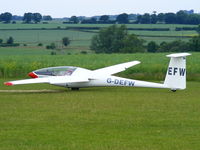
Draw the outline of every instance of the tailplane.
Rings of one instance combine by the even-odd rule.
[[[172,91],[176,91],[177,89],[181,89],[181,90],[186,88],[186,56],[192,55],[188,53],[176,53],[174,54],[167,55],[167,57],[170,57],[170,61],[167,72],[166,77],[164,82],[164,86],[168,87],[166,88],[171,88]]]

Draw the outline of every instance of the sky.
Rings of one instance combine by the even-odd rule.
[[[162,12],[166,13],[167,12],[176,12],[179,10],[187,10],[194,9],[194,11],[200,13],[200,0],[0,0],[1,4],[0,9],[0,13],[6,12],[10,12],[14,15],[19,15],[23,16],[24,12],[31,12],[33,13],[38,12],[44,15],[50,15],[55,18],[70,17],[74,15],[79,16],[87,16],[89,17],[99,15],[114,15],[122,13],[127,13],[129,14],[134,13],[134,14],[138,13],[142,14],[147,13],[152,13],[154,10],[158,13]]]

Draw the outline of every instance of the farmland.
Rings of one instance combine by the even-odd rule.
[[[197,82],[188,82],[188,88],[183,91],[178,91],[174,93],[165,89],[127,88],[88,88],[77,91],[71,91],[66,89],[43,84],[37,85],[25,85],[10,87],[4,87],[1,83],[0,88],[0,149],[5,150],[23,150],[27,149],[32,150],[40,150],[47,149],[51,150],[78,149],[89,150],[87,149],[96,150],[102,149],[106,150],[113,149],[119,150],[124,149],[136,149],[141,150],[152,149],[157,150],[180,149],[184,150],[191,149],[198,149],[200,145],[199,141],[200,137],[198,133],[200,132],[199,121],[200,112],[199,95],[200,84]],[[7,81],[4,78],[1,82]],[[20,90],[27,90],[21,93]],[[10,90],[6,92],[1,90]],[[41,92],[44,89],[48,90]],[[55,91],[48,91],[50,89]]]
[[[28,78],[27,73],[36,69],[53,66],[77,66],[91,69],[95,69],[138,59],[142,63],[116,75],[141,80],[146,80],[160,82],[164,80],[169,60],[165,55],[170,53],[146,53],[124,54],[94,54],[89,48],[90,42],[92,37],[99,30],[78,30],[66,29],[66,27],[106,27],[110,25],[82,25],[62,24],[58,22],[53,22],[48,24],[0,24],[0,37],[5,41],[9,36],[13,36],[16,42],[21,43],[20,47],[14,47],[0,48],[0,150],[64,150],[68,149],[73,150],[81,149],[86,150],[124,150],[145,150],[149,149],[160,150],[179,149],[183,150],[194,149],[199,149],[200,131],[200,111],[199,107],[200,91],[200,54],[192,51],[192,56],[187,57],[187,89],[173,93],[166,89],[132,88],[108,87],[79,89],[81,91],[71,91],[71,90],[46,84],[37,84],[13,86],[9,87],[2,85],[7,81]],[[128,24],[127,28],[170,28],[170,31],[145,31],[131,30],[128,32],[137,34],[142,38],[148,41],[154,40],[158,43],[165,41],[169,41],[181,39],[186,41],[190,39],[190,36],[195,35],[195,31],[175,31],[175,27],[195,27],[186,25],[132,25]],[[46,45],[55,42],[58,46],[62,48],[61,39],[66,36],[72,40],[70,46],[59,51],[57,55],[50,55],[51,51],[45,48]],[[37,46],[41,42],[44,46]],[[81,54],[82,51],[88,52]]]
[[[12,77],[26,77],[27,73],[36,69],[54,66],[77,66],[86,68],[91,69],[96,69],[107,66],[134,60],[138,60],[142,62],[142,63],[136,66],[131,68],[126,71],[119,74],[120,75],[126,77],[138,79],[153,80],[163,80],[166,73],[167,67],[170,59],[165,56],[168,53],[145,54],[147,53],[125,54],[90,54],[86,55],[82,54],[66,55],[58,55],[54,56],[48,55],[44,53],[41,55],[32,55],[24,53],[24,49],[19,55],[11,55],[12,48],[9,53],[5,51],[5,52],[0,55],[0,76],[5,78]],[[188,80],[193,81],[199,81],[200,70],[199,66],[200,62],[200,53],[192,53],[192,56],[188,57],[187,62]],[[40,49],[37,53],[43,52],[47,52],[49,50],[44,50]]]
[[[84,50],[89,49],[90,43],[92,36],[96,34],[100,30],[95,30],[92,28],[101,28],[110,26],[110,24],[63,24],[59,22],[54,22],[47,24],[23,24],[19,23],[15,24],[0,24],[0,36],[4,41],[10,36],[14,37],[15,41],[21,44],[25,44],[31,46],[35,46],[39,43],[45,44],[44,46],[53,42],[57,43],[57,45],[61,45],[61,39],[66,36],[72,41],[69,49],[80,49]],[[196,31],[175,31],[175,27],[197,27],[193,25],[175,25],[159,24],[161,25],[153,24],[148,25],[132,24],[128,24],[127,27],[130,28],[135,28],[148,29],[155,28],[159,29],[168,28],[170,31],[143,31],[133,30],[135,31],[130,30],[129,33],[133,33],[137,35],[148,42],[151,41],[155,41],[158,43],[165,41],[169,42],[176,40],[183,40],[188,41],[192,35],[196,35]],[[81,27],[89,28],[87,29],[78,29]]]

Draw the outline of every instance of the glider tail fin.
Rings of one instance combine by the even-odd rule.
[[[166,75],[165,81],[164,82],[164,86],[168,87],[166,88],[171,88],[173,90],[181,89],[185,89],[186,87],[186,56],[192,55],[188,53],[175,53],[177,54],[171,54],[166,56],[169,57],[170,57],[170,61]]]

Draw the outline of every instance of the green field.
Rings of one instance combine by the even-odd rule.
[[[75,30],[41,30],[41,28],[55,28],[59,27],[64,28],[73,26],[80,27],[80,25],[66,25],[59,22],[53,22],[48,24],[0,24],[0,38],[6,40],[9,36],[13,36],[16,42],[28,45],[15,48],[0,48],[0,150],[86,150],[172,150],[176,149],[187,150],[199,149],[200,145],[200,105],[199,101],[200,97],[200,53],[192,53],[192,56],[187,57],[187,89],[182,91],[178,91],[174,93],[166,89],[134,88],[114,87],[86,88],[75,91],[46,84],[37,84],[13,86],[6,86],[2,84],[7,81],[28,78],[27,74],[31,71],[41,68],[55,66],[77,66],[92,69],[96,69],[120,63],[136,60],[142,61],[142,63],[116,75],[136,79],[160,82],[164,80],[169,60],[165,55],[171,53],[154,53],[116,54],[95,54],[89,50],[90,40],[95,33]],[[191,36],[197,34],[192,31],[174,31],[175,27],[184,27],[188,25],[126,25],[130,28],[170,28],[170,31],[128,31],[138,35],[142,38],[148,41],[154,40],[158,43],[165,41],[170,41],[179,39],[186,40],[190,40],[181,36]],[[54,41],[60,49],[62,49],[61,40],[64,36],[68,36],[72,41],[71,45],[63,50],[57,51],[57,55],[50,55],[51,50],[46,50],[45,46]],[[110,25],[81,25],[83,27],[106,27]],[[34,28],[34,30],[16,30],[20,28],[26,29]],[[37,43],[43,43],[43,47],[38,47]],[[79,53],[83,51],[87,52],[87,55]]]
[[[14,49],[6,49],[0,50],[0,77],[3,78],[23,77],[27,77],[27,73],[34,70],[41,68],[56,66],[76,66],[91,69],[96,69],[116,64],[130,61],[137,60],[141,61],[141,64],[131,68],[126,71],[119,74],[120,76],[137,79],[148,80],[155,80],[160,81],[164,80],[169,60],[165,55],[169,54],[171,53],[154,53],[156,54],[148,53],[124,54],[90,54],[86,55],[82,54],[62,55],[51,56],[46,54],[51,52],[47,50],[42,50],[44,49],[34,51],[34,49],[30,50],[23,50],[17,54],[17,50],[13,48]],[[192,53],[192,56],[187,57],[187,70],[188,80],[193,81],[200,81],[200,66],[199,68],[200,60],[200,53]],[[37,55],[41,52],[41,55]]]
[[[186,90],[182,91],[178,91],[174,93],[168,90],[164,89],[130,88],[118,88],[114,87],[106,88],[88,88],[77,91],[71,91],[67,89],[52,86],[44,84],[25,85],[9,87],[4,86],[0,83],[0,149],[5,150],[67,150],[65,149],[75,150],[79,149],[86,150],[147,150],[151,149],[156,150],[182,149],[180,150],[199,149],[200,145],[199,141],[200,123],[200,105],[199,100],[200,84],[197,82],[189,82]],[[0,80],[1,83],[8,80]],[[41,92],[42,89],[46,89],[46,91]],[[29,90],[27,92],[19,90]],[[4,92],[1,90],[9,90]]]
[[[112,25],[110,24],[63,24],[60,22],[51,22],[53,23],[45,24],[23,24],[19,23],[15,24],[0,24],[0,38],[6,41],[6,39],[10,36],[11,36],[16,40],[14,41],[21,44],[25,44],[29,46],[37,46],[39,42],[40,43],[41,43],[45,46],[53,42],[57,44],[58,47],[61,47],[61,39],[66,36],[70,38],[71,42],[70,47],[70,49],[88,50],[90,46],[91,41],[92,37],[97,33],[93,33],[94,31],[97,32],[100,30],[75,30],[71,29],[67,30],[60,30],[61,27],[61,29],[65,29],[68,27],[107,27]],[[160,43],[164,41],[170,42],[176,40],[183,40],[187,41],[191,38],[189,37],[196,35],[196,31],[175,31],[176,26],[177,27],[196,27],[193,25],[177,25],[157,24],[127,24],[129,25],[125,25],[129,28],[168,28],[171,30],[169,31],[134,31],[130,30],[129,33],[133,33],[137,35],[148,42],[151,41],[155,41],[158,43]],[[21,29],[30,29],[28,30],[19,30]]]

